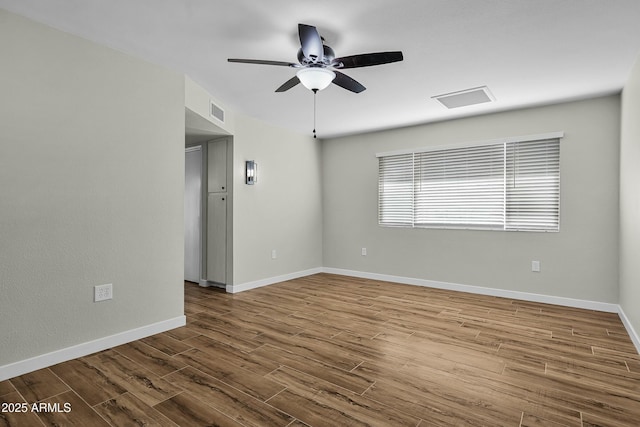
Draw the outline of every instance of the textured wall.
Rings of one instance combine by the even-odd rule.
[[[626,315],[631,322],[636,333],[640,333],[640,265],[639,261],[640,249],[640,106],[640,58],[636,63],[622,95],[621,145],[620,158],[620,303]]]
[[[0,145],[0,366],[182,315],[184,142],[184,77],[126,55],[0,10]],[[93,303],[93,286],[112,282],[113,301]]]
[[[296,134],[243,116],[237,116],[234,138],[234,203],[233,207],[234,285],[322,267],[322,203],[321,180],[321,143],[307,135]],[[244,180],[245,160],[255,160],[258,164],[258,182],[254,185],[245,185]],[[271,252],[275,248],[278,259],[271,259]]]
[[[617,303],[618,259],[618,224],[619,96],[611,96],[597,99],[474,117],[388,131],[346,137],[325,141],[323,148],[324,266],[329,267],[572,298]],[[561,141],[561,230],[557,233],[511,232],[467,230],[413,229],[384,228],[377,225],[377,160],[374,154],[381,152],[486,140],[512,136],[538,134],[564,130],[565,136]],[[541,273],[531,273],[531,260],[541,260]],[[361,256],[361,247],[368,247],[368,256]]]

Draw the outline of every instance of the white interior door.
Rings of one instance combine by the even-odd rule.
[[[185,151],[185,181],[184,204],[184,236],[185,240],[184,245],[184,276],[185,280],[199,283],[200,279],[201,247],[201,217],[202,161],[202,151],[200,146],[196,147],[188,148]]]

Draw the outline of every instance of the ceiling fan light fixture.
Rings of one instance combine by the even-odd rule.
[[[296,75],[302,84],[309,90],[322,90],[329,86],[336,76],[334,72],[326,68],[314,67],[304,68],[297,71]]]

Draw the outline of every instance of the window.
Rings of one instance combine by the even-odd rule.
[[[462,147],[430,149],[412,152],[379,154],[379,224],[385,226],[536,231],[559,231],[559,140],[561,132],[534,137],[521,138]]]

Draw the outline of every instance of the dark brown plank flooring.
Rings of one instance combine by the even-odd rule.
[[[71,412],[0,413],[0,426],[331,426],[640,426],[640,358],[616,314],[577,309],[324,274],[320,274],[233,295],[185,282],[185,307],[187,326],[1,382],[0,402],[71,405]]]

